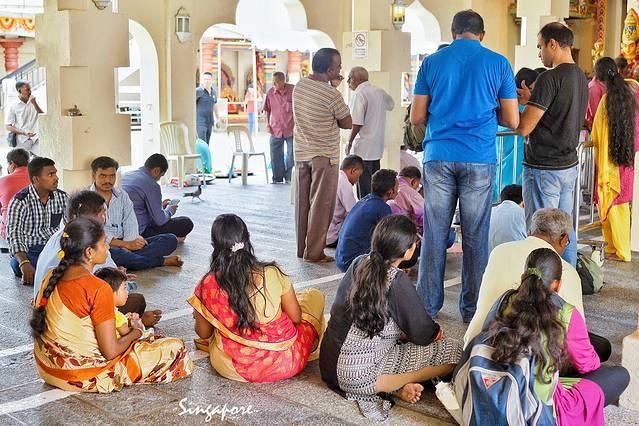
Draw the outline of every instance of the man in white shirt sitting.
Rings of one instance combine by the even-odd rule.
[[[352,186],[356,184],[364,171],[364,163],[360,156],[354,155],[348,155],[342,162],[340,169],[334,214],[328,231],[326,241],[327,247],[335,248],[337,245],[338,238],[341,227],[347,215],[356,203],[356,201]]]
[[[564,251],[569,244],[569,236],[572,229],[572,217],[562,210],[555,208],[545,208],[536,211],[532,217],[528,238],[518,241],[514,241],[502,244],[494,248],[490,255],[482,280],[477,301],[476,310],[464,337],[464,346],[481,332],[486,318],[491,308],[503,293],[511,289],[517,289],[521,282],[521,277],[524,271],[526,259],[531,252],[540,248],[552,248],[561,256]],[[577,272],[569,263],[562,259],[563,271],[559,296],[572,305],[584,316],[582,296],[581,280]],[[589,333],[590,340],[599,356],[602,363],[609,358],[611,351],[610,342],[605,338]]]
[[[5,119],[6,130],[15,135],[16,141],[15,148],[22,148],[34,155],[39,155],[38,115],[44,113],[32,95],[30,83],[23,81],[16,82],[16,89],[18,93],[18,100],[8,109]]]
[[[524,204],[521,185],[512,184],[505,187],[500,194],[500,204],[492,208],[489,231],[489,253],[498,245],[508,242],[522,240],[527,237]]]
[[[360,199],[367,195],[371,192],[372,175],[380,168],[380,161],[383,155],[386,118],[386,112],[394,109],[394,102],[391,96],[382,89],[371,84],[368,80],[368,71],[362,67],[354,67],[349,74],[347,82],[353,92],[349,106],[353,122],[351,133],[347,147],[347,154],[357,155],[364,160],[364,171],[358,183],[358,195]]]

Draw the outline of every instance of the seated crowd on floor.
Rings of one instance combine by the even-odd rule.
[[[322,378],[330,388],[356,403],[364,417],[386,420],[396,397],[415,404],[429,380],[452,381],[465,423],[502,424],[509,414],[504,407],[536,408],[532,415],[561,424],[604,424],[603,408],[616,400],[630,382],[628,372],[622,367],[602,367],[613,351],[607,338],[589,332],[585,321],[580,278],[575,269],[576,244],[571,216],[576,167],[574,156],[549,143],[554,138],[569,146],[577,137],[588,96],[557,87],[556,81],[572,81],[577,88],[586,80],[569,58],[572,32],[560,23],[546,24],[539,33],[544,65],[558,65],[527,82],[516,80],[505,58],[482,47],[483,19],[472,10],[455,14],[452,27],[456,41],[425,59],[418,75],[410,118],[413,125],[428,124],[423,167],[402,149],[402,170],[379,169],[382,151],[365,144],[383,133],[385,111],[395,106],[384,91],[369,84],[367,70],[356,66],[347,78],[357,96],[349,108],[332,85],[340,81],[341,58],[335,49],[322,49],[313,56],[313,76],[301,80],[292,93],[295,119],[295,154],[297,256],[312,264],[334,262],[343,273],[326,323],[324,294],[314,289],[296,292],[292,280],[278,264],[257,259],[246,223],[236,214],[221,214],[212,221],[210,266],[187,301],[193,309],[196,348],[209,352],[211,367],[224,378],[245,382],[276,382],[300,374],[311,360],[318,359]],[[145,296],[136,292],[128,272],[184,265],[174,252],[194,228],[190,218],[177,216],[178,202],[163,198],[159,181],[169,169],[166,157],[153,153],[140,168],[121,175],[121,186],[116,185],[119,163],[111,157],[98,157],[91,163],[92,183],[70,196],[59,188],[55,161],[16,148],[7,155],[10,174],[0,179],[1,233],[9,245],[11,269],[24,285],[33,285],[33,329],[36,368],[46,383],[65,390],[107,393],[137,383],[167,383],[193,374],[193,363],[182,339],[154,335],[152,328],[161,318],[161,310],[147,310]],[[639,100],[608,61],[600,60],[596,77],[608,89],[592,119],[593,140],[608,180],[621,189],[614,195],[601,188],[599,201],[609,257],[629,261],[629,180],[635,140],[608,140],[608,128],[620,127],[618,103]],[[535,141],[525,151],[521,182],[508,182],[499,195],[499,205],[492,205],[495,176],[495,136],[498,122]],[[450,338],[435,320],[443,305],[446,253],[456,242],[459,227],[463,261],[459,313],[468,326],[463,341]],[[531,397],[525,398],[492,387],[512,366],[524,364]],[[348,152],[337,171],[338,152],[322,147],[322,137],[339,140],[338,128],[352,129]],[[472,57],[463,70],[474,79],[457,79],[457,63]],[[558,128],[547,121],[561,114],[575,118]],[[480,362],[487,373],[479,379],[470,367]],[[448,91],[456,91],[464,96],[452,103]],[[335,259],[325,254],[326,247],[335,247]],[[520,116],[517,101],[527,104]],[[418,286],[409,278],[416,269]],[[470,100],[466,93],[484,93]],[[327,123],[313,121],[313,113]],[[459,223],[453,223],[459,205]],[[483,117],[472,125],[470,117]]]

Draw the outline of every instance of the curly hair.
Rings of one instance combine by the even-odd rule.
[[[522,356],[534,356],[541,368],[537,369],[536,376],[545,383],[548,375],[560,370],[565,358],[565,348],[564,343],[565,327],[558,317],[558,308],[551,299],[553,293],[549,287],[554,281],[562,279],[562,263],[556,252],[546,247],[532,251],[526,261],[526,269],[519,287],[500,308],[499,312],[489,325],[488,334],[492,345],[495,349],[492,357],[494,361],[505,364],[515,362]]]
[[[609,153],[612,160],[617,166],[633,166],[635,153],[635,117],[637,106],[634,94],[620,73],[614,60],[609,57],[603,57],[595,63],[595,75],[597,79],[605,83],[607,93],[605,103],[609,127]]]
[[[391,263],[403,257],[406,252],[415,243],[417,230],[415,225],[407,216],[397,215],[384,217],[380,220],[373,233],[370,254],[359,262],[353,268],[353,280],[348,298],[348,303],[350,307],[353,323],[371,338],[381,333],[389,319],[390,315],[387,303],[387,276]]]

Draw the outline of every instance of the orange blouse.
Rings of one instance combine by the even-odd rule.
[[[91,274],[88,274],[72,280],[60,280],[56,286],[60,297],[66,307],[81,319],[90,315],[93,325],[95,326],[105,321],[115,319],[115,311],[113,291],[107,283]]]

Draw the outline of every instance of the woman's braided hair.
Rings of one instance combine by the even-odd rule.
[[[103,227],[97,220],[87,217],[80,217],[67,224],[64,229],[60,241],[61,250],[63,256],[59,264],[53,271],[50,277],[39,304],[35,306],[30,324],[32,328],[35,338],[45,332],[47,327],[46,320],[46,305],[49,298],[60,280],[69,266],[81,264],[84,259],[86,249],[90,247],[95,248],[104,235]]]

